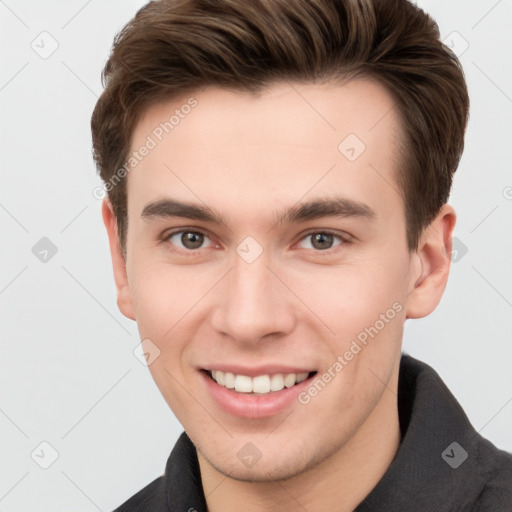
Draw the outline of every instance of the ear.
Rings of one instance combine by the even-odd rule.
[[[407,318],[422,318],[433,312],[439,303],[444,292],[446,286],[450,268],[452,248],[452,235],[456,220],[455,210],[449,205],[445,204],[436,217],[421,235],[418,248],[412,256],[418,259],[420,271],[413,285],[413,289],[408,296],[406,308]]]
[[[102,201],[102,215],[108,236],[112,260],[114,277],[117,290],[117,303],[119,308],[123,315],[135,321],[135,316],[133,312],[133,308],[127,275],[126,266],[126,262],[122,253],[119,240],[117,220],[111,203],[107,197]]]

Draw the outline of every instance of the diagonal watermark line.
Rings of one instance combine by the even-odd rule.
[[[60,231],[61,235],[79,216],[89,207],[89,206],[90,205],[86,205],[68,224]]]
[[[206,498],[215,492],[220,485],[224,483],[228,477],[229,476],[223,475],[223,479],[212,489],[206,495],[205,493],[205,498]]]
[[[512,303],[500,292],[491,284],[489,280],[484,277],[472,264],[471,266],[476,273],[496,292],[508,305],[512,307]]]
[[[283,491],[296,503],[297,503],[298,507],[299,505],[303,511],[308,512],[308,509],[293,496],[281,483],[282,482],[277,481],[276,483],[280,486]]]
[[[25,438],[29,439],[29,436],[13,421],[1,408],[0,411],[16,428],[25,436]]]
[[[70,18],[61,28],[61,30],[65,28],[73,19],[75,19],[78,14],[93,0],[89,0]]]
[[[0,290],[0,295],[19,277],[28,267],[28,265],[26,265],[15,277]]]
[[[496,7],[500,4],[502,0],[497,0],[499,1],[481,17],[471,28],[471,30],[475,29]]]
[[[398,189],[380,173],[377,169],[373,164],[369,163],[368,165],[372,168],[375,173],[386,183],[403,199],[404,199],[402,191]]]
[[[284,284],[301,302],[326,328],[335,336],[336,336],[336,332],[331,329],[310,307],[302,300],[288,284],[284,281],[267,265],[266,264],[266,268]]]
[[[188,309],[174,324],[173,326],[169,328],[167,332],[164,335],[164,337],[168,335],[176,326],[179,322],[180,323],[185,316],[190,313],[190,311],[196,307],[198,303],[202,301],[210,292],[227,274],[232,271],[234,267],[231,267],[228,271],[224,273],[222,277],[221,277],[209,288],[207,292]]]
[[[512,401],[511,397],[492,418],[477,432],[475,430],[472,437],[467,441],[469,442],[473,441],[484,428]],[[431,483],[437,476],[437,472],[433,473],[432,478],[428,480],[426,484],[421,487],[412,497],[413,498],[423,492]],[[433,431],[429,424],[425,421],[416,413],[416,417],[429,429],[434,436],[436,436],[438,432]],[[449,401],[453,400],[451,396],[446,395],[446,389],[441,388],[446,397],[447,396]],[[406,506],[406,508],[400,508],[400,512],[409,512],[409,510]],[[457,404],[453,404],[454,406],[454,410],[460,415]],[[466,422],[467,420],[464,416],[462,421]],[[380,380],[382,381],[376,374],[372,371],[376,376]]]
[[[487,218],[499,207],[499,204],[494,208],[478,223],[470,232],[471,235]]]
[[[378,119],[375,123],[368,131],[370,132],[392,111],[396,108],[395,107],[394,104],[387,112]]]
[[[512,402],[512,396],[488,421],[478,430],[478,433],[480,433],[495,419],[510,402]]]
[[[29,63],[28,61],[9,79],[4,85],[3,84],[0,88],[0,92],[1,91],[15,78],[21,73]]]
[[[4,5],[18,20],[19,21],[24,25],[27,29],[30,28],[23,20],[5,1],[6,0],[1,0],[0,3]]]
[[[100,97],[98,95],[85,81],[74,71],[63,61],[60,62],[79,80],[96,98]]]
[[[283,424],[286,419],[292,414],[293,410],[292,408],[292,411],[289,412],[282,421],[277,424],[274,428],[265,435],[265,439],[266,438],[271,434],[282,424]]]
[[[512,98],[506,94],[504,90],[500,88],[496,82],[487,74],[473,61],[471,61],[476,68],[496,87],[510,102],[512,102]]]
[[[417,420],[423,424],[431,433],[435,435],[435,431],[432,428],[428,420],[428,416],[423,416],[418,413],[418,411],[414,411],[413,413]],[[381,383],[384,384],[389,391],[398,398],[398,394],[390,388],[385,383],[372,369],[368,367],[368,368]],[[447,403],[451,400],[450,396],[446,394],[446,390],[438,387],[439,392],[445,395]],[[453,406],[452,408],[453,412],[460,416],[460,412],[456,404],[452,404]]]
[[[109,389],[81,418],[62,436],[61,440],[65,439],[69,434],[72,431],[78,426],[100,402],[131,372],[129,368]]]
[[[8,494],[20,483],[29,473],[30,472],[26,472],[8,491],[0,498],[0,501],[7,497]]]
[[[388,386],[388,384],[370,367],[368,367],[368,368],[373,375],[383,384],[385,388],[389,391],[396,397],[398,396],[396,391]]]
[[[329,125],[335,132],[337,130],[336,129],[319,111],[301,94],[290,82],[286,81],[286,82],[296,93],[298,95],[303,99],[319,117],[323,119],[323,121]]]
[[[215,417],[196,399],[189,390],[174,377],[168,369],[164,367],[164,369],[187,394],[207,413],[232,439],[234,437],[233,436]]]
[[[372,368],[368,367],[368,368],[373,375],[384,385],[387,390],[391,392],[394,396],[398,398],[398,396],[397,391],[396,391],[389,387],[387,383],[382,380],[382,379]],[[422,423],[432,434],[436,434],[432,428],[429,423],[420,416],[416,410],[414,414],[418,421]]]
[[[404,192],[400,186],[397,190],[397,188],[381,174],[373,164],[369,163],[368,165],[372,168],[375,173],[396,192],[399,197],[406,203],[407,199],[404,194]],[[433,229],[437,234],[439,232],[438,231],[432,224],[428,226],[429,229]]]
[[[405,503],[403,507],[401,505],[399,510],[395,510],[392,512],[411,512],[410,509],[411,503],[415,503],[416,499],[416,496],[421,496],[424,490],[428,488],[436,478],[438,473],[433,471],[433,475],[429,478],[427,482],[418,489],[411,495],[409,491],[408,495],[409,503]]]
[[[103,512],[103,511],[90,497],[62,470],[61,469],[61,473],[78,489],[96,508],[98,510],[101,512]]]
[[[170,167],[164,162],[164,166],[188,189],[204,206],[208,208],[208,206],[197,194],[189,185],[185,183],[183,179]],[[222,223],[231,233],[232,231],[223,221]]]
[[[404,194],[404,192],[400,186],[397,190],[397,188],[381,174],[373,164],[370,163],[368,164],[379,177],[393,189],[402,200],[406,203],[407,199]],[[432,224],[428,226],[429,229],[433,229],[437,234],[439,232],[438,231]]]
[[[65,267],[61,265],[61,268],[80,286],[98,305],[117,323],[125,332],[131,336],[131,333],[113,316],[111,312],[107,309],[87,290],[83,284],[68,271]]]
[[[298,205],[303,198],[307,195],[336,167],[336,164],[333,164],[317,181],[292,205],[292,208]],[[280,224],[283,218],[282,216],[281,218],[276,221],[273,225],[267,232],[267,234],[274,229],[275,229],[276,226]]]
[[[19,220],[6,208],[1,204],[0,203],[0,208],[2,208],[18,225],[28,234],[29,232]]]

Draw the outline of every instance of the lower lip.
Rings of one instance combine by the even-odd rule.
[[[271,416],[282,412],[293,404],[298,402],[297,397],[301,392],[310,385],[310,382],[314,375],[301,382],[289,388],[263,395],[257,395],[246,393],[239,393],[220,385],[215,381],[204,371],[199,371],[205,383],[209,392],[218,405],[225,411],[235,416],[250,418],[261,418]]]

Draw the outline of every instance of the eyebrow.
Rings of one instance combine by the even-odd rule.
[[[187,203],[171,199],[166,198],[147,204],[140,215],[144,219],[165,218],[182,217],[197,220],[211,222],[215,224],[223,224],[224,220],[221,214],[215,210],[208,207],[191,203]]]
[[[373,220],[376,216],[375,212],[367,205],[361,202],[342,197],[335,197],[333,198],[317,199],[295,205],[285,211],[280,215],[276,225],[290,224],[299,223],[326,217],[342,217],[340,218],[354,217],[369,220]]]
[[[277,218],[274,225],[295,224],[326,217],[339,217],[343,218],[354,217],[372,221],[376,216],[375,212],[366,204],[343,197],[334,197],[332,198],[317,199],[295,205],[280,213],[274,212]],[[178,201],[170,198],[166,198],[147,204],[141,214],[142,219],[170,218],[179,217],[209,222],[219,225],[227,223],[221,213],[209,207],[197,204]]]

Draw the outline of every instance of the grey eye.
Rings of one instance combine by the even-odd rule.
[[[202,233],[191,231],[182,231],[173,234],[169,237],[169,241],[176,245],[178,240],[184,248],[191,250],[197,249],[201,247],[204,242],[206,237]]]
[[[310,243],[305,246],[303,244],[301,248],[312,248],[318,250],[326,250],[338,245],[342,243],[341,237],[336,235],[324,232],[318,232],[314,233],[310,233],[301,240],[301,245],[305,241],[310,240]],[[337,238],[338,242],[335,243]]]

